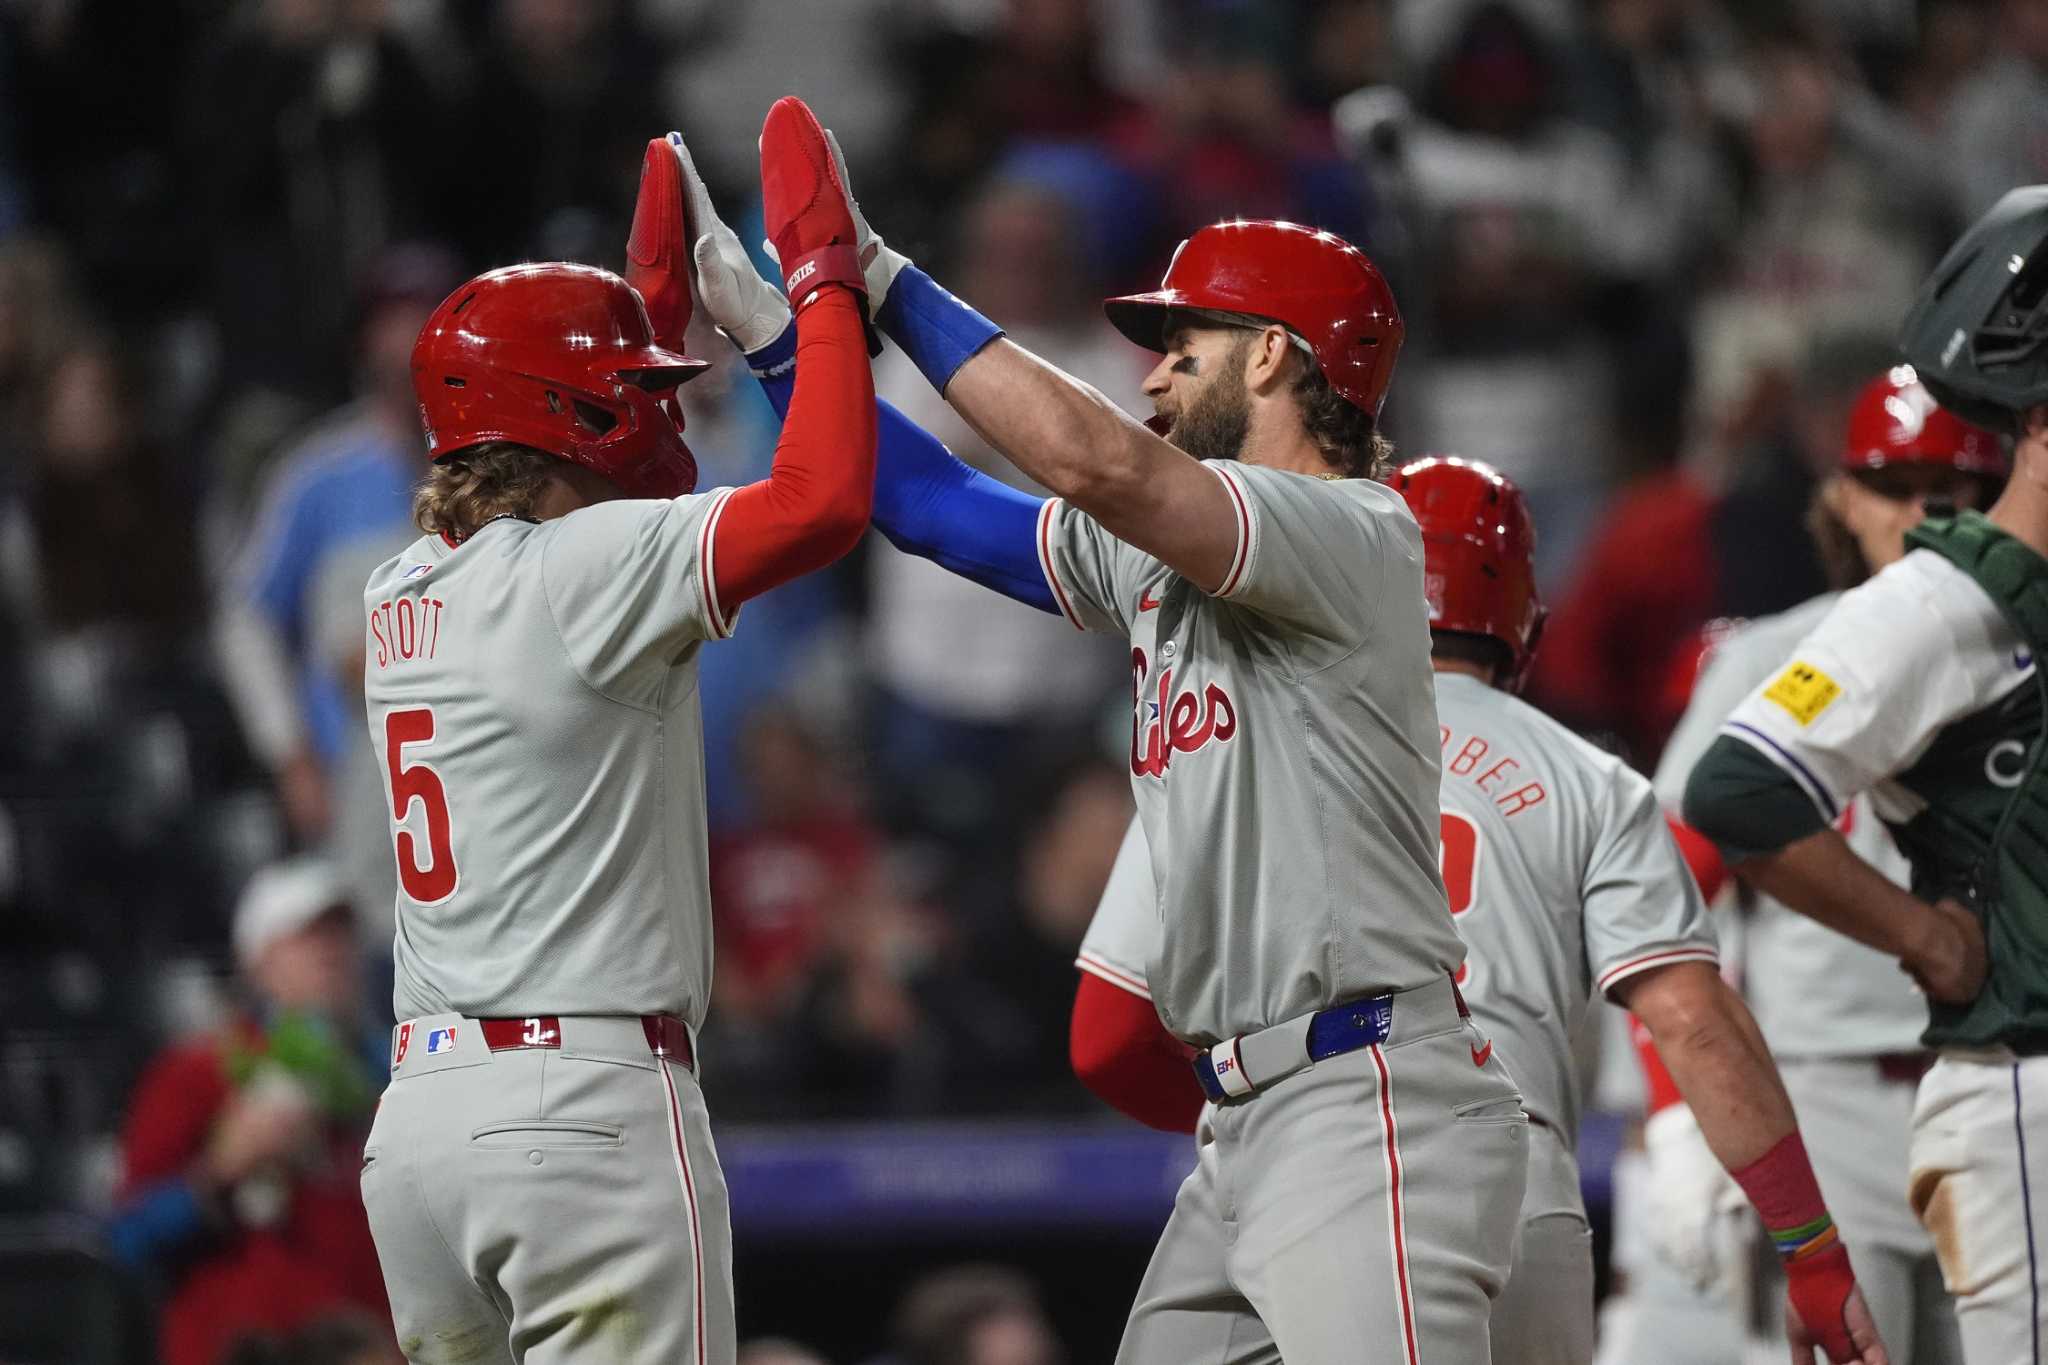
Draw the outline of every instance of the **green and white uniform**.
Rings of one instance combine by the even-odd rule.
[[[1740,985],[1783,1075],[1829,1209],[1854,1256],[1858,1277],[1894,1365],[1942,1365],[1961,1360],[1952,1301],[1942,1284],[1931,1241],[1907,1202],[1910,1123],[1927,1002],[1890,956],[1839,934],[1776,901],[1731,884],[1731,894],[1748,908]],[[1680,809],[1690,771],[1743,700],[1769,679],[1834,608],[1841,595],[1829,592],[1779,614],[1746,623],[1716,644],[1661,758],[1655,780],[1659,798],[1673,811]],[[1845,799],[1835,823],[1857,854],[1901,886],[1909,883],[1910,867],[1864,792]]]
[[[1688,783],[1686,817],[1737,857],[1771,851],[1834,822],[1857,795],[1866,793],[1910,861],[1915,894],[1972,896],[1987,843],[2027,770],[2043,721],[2033,651],[1977,580],[1931,549],[1917,549],[1847,594],[1734,711]],[[2042,1326],[2040,1247],[2048,1222],[2036,1211],[2048,1187],[2048,1048],[2048,904],[2002,877],[2002,892],[1988,903],[1989,981],[1972,1005],[1934,1008],[1923,1040],[1940,1055],[1920,1087],[1914,1111],[1909,1197],[1931,1237],[1956,1306],[1966,1358],[1973,1362],[2035,1361]],[[1981,532],[1989,523],[1967,513],[1957,524]],[[1815,1151],[1825,1181],[1829,1154]]]

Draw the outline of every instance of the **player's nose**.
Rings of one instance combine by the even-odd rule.
[[[1142,383],[1141,390],[1147,397],[1156,401],[1169,390],[1172,370],[1173,357],[1169,354],[1162,357]]]

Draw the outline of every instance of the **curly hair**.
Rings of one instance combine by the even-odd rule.
[[[436,462],[414,492],[413,522],[426,534],[443,534],[459,542],[496,516],[529,514],[543,485],[560,464],[556,457],[536,449],[508,442],[490,442],[454,453]]]
[[[1332,387],[1320,367],[1303,356],[1304,364],[1292,390],[1298,402],[1306,431],[1326,460],[1345,477],[1384,479],[1394,468],[1394,446],[1378,428],[1375,415],[1347,400]]]

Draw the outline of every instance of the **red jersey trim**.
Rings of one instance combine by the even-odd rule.
[[[718,598],[715,571],[716,528],[734,491],[728,488],[716,496],[717,500],[706,516],[700,531],[700,554],[699,571],[700,589],[706,621],[713,633],[713,638],[724,639],[730,637],[734,624],[723,615]]]
[[[1391,1072],[1381,1046],[1376,1044],[1369,1048],[1380,1078],[1380,1106],[1383,1129],[1383,1154],[1388,1177],[1389,1228],[1398,1302],[1400,1306],[1407,1365],[1419,1365],[1420,1357],[1406,1244],[1402,1186],[1403,1175],[1392,1089]]]
[[[1610,967],[1597,980],[1595,993],[1604,995],[1616,984],[1643,971],[1683,961],[1702,961],[1719,966],[1718,952],[1711,948],[1695,945],[1652,952]]]
[[[1247,499],[1235,476],[1220,465],[1205,464],[1224,484],[1231,496],[1238,523],[1237,547],[1229,569],[1222,583],[1212,595],[1221,598],[1228,598],[1240,588],[1251,557],[1253,534],[1253,524]]]
[[[1144,978],[1099,958],[1083,953],[1075,959],[1075,967],[1150,1002],[1154,998]]]
[[[1041,507],[1038,526],[1038,551],[1041,570],[1063,615],[1078,629],[1086,629],[1072,607],[1068,595],[1060,581],[1052,559],[1050,541],[1051,522],[1055,509],[1062,499],[1054,498],[1046,501]]]

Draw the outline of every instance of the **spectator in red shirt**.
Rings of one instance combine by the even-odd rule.
[[[754,818],[711,841],[709,876],[719,960],[716,988],[719,1010],[761,1024],[784,1017],[796,1002],[827,944],[827,919],[859,894],[875,872],[881,842],[830,758],[791,711],[771,704],[752,715],[741,739],[742,764]]]
[[[122,1134],[122,1187],[109,1238],[123,1260],[154,1275],[163,1290],[159,1347],[164,1365],[214,1365],[246,1333],[288,1333],[333,1310],[359,1307],[388,1324],[388,1306],[358,1187],[361,1146],[384,1075],[382,1036],[364,1028],[357,941],[345,885],[333,869],[315,859],[297,859],[259,871],[243,895],[232,927],[236,959],[253,997],[253,1008],[210,1037],[174,1045],[152,1062],[138,1086]]]

